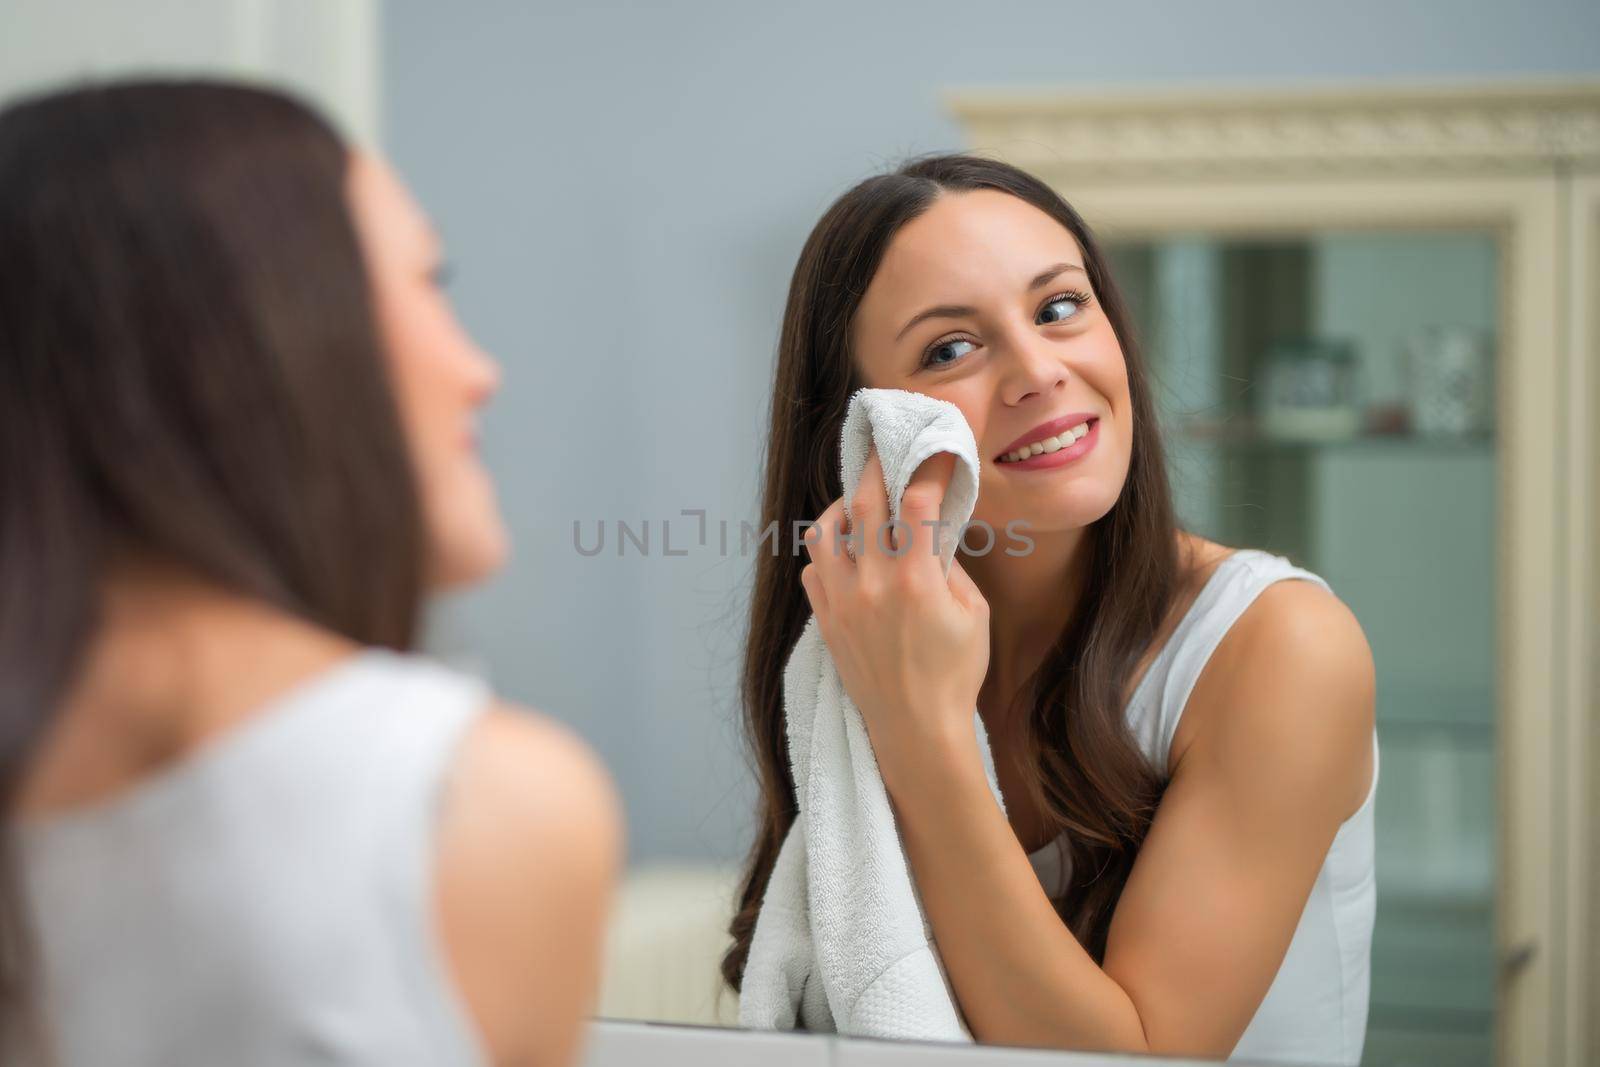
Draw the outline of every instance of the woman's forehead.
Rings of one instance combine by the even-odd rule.
[[[922,215],[906,224],[892,239],[863,301],[862,314],[892,313],[908,304],[967,303],[986,294],[1012,295],[1025,290],[1040,272],[1062,262],[1086,268],[1083,253],[1072,233],[1053,218],[1018,197],[992,190],[942,194]]]

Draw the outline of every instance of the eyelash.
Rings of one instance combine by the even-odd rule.
[[[1068,290],[1053,295],[1040,303],[1040,309],[1067,299],[1077,305],[1080,312],[1092,302],[1088,293],[1082,290]],[[924,350],[921,366],[925,368],[934,367],[929,358],[934,350],[945,344],[964,339],[960,334],[950,334],[935,340]]]

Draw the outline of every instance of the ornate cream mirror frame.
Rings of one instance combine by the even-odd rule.
[[[1570,1065],[1600,1061],[1600,763],[1600,575],[1593,555],[1600,531],[1600,146],[1600,82],[1463,86],[1105,91],[959,91],[947,100],[973,149],[1022,166],[1058,186],[1102,237],[1149,237],[1178,232],[1228,234],[1392,227],[1473,227],[1498,233],[1507,283],[1496,371],[1504,396],[1500,428],[1499,728],[1497,940],[1502,952],[1497,1041],[1500,1063]]]

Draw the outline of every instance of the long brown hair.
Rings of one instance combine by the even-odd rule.
[[[109,567],[124,556],[158,558],[367,645],[411,646],[422,596],[423,528],[417,492],[370,305],[369,280],[346,201],[347,149],[331,128],[307,107],[279,93],[221,83],[143,81],[79,88],[24,101],[0,112],[0,801],[9,815],[32,750],[46,732],[97,626],[98,596]],[[33,951],[9,818],[0,885],[0,1047],[39,1042]]]
[[[1122,717],[1125,685],[1172,603],[1178,575],[1177,530],[1151,391],[1126,308],[1093,235],[1075,210],[1041,180],[1001,162],[960,154],[925,157],[856,185],[831,206],[807,239],[794,272],[780,334],[760,528],[792,529],[795,521],[816,519],[839,494],[838,432],[852,391],[860,385],[850,346],[850,324],[894,234],[946,192],[996,189],[1030,203],[1069,230],[1082,248],[1093,289],[1126,357],[1133,421],[1130,468],[1119,499],[1086,535],[1080,607],[1033,678],[1025,744],[1038,758],[1025,764],[1026,786],[1054,836],[1066,830],[1072,871],[1071,889],[1055,904],[1059,915],[1097,962],[1102,962],[1111,916],[1165,786],[1165,769],[1153,768],[1135,745]],[[779,847],[795,816],[794,786],[787,756],[782,693],[784,664],[810,612],[799,578],[805,559],[787,550],[758,554],[741,684],[745,728],[759,780],[758,824],[730,931],[734,941],[722,962],[723,977],[739,989],[757,916]]]

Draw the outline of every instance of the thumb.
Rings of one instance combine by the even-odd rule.
[[[988,605],[985,597],[961,565],[958,558],[953,560],[949,575],[949,584],[952,594],[961,605],[968,610],[987,616]]]

